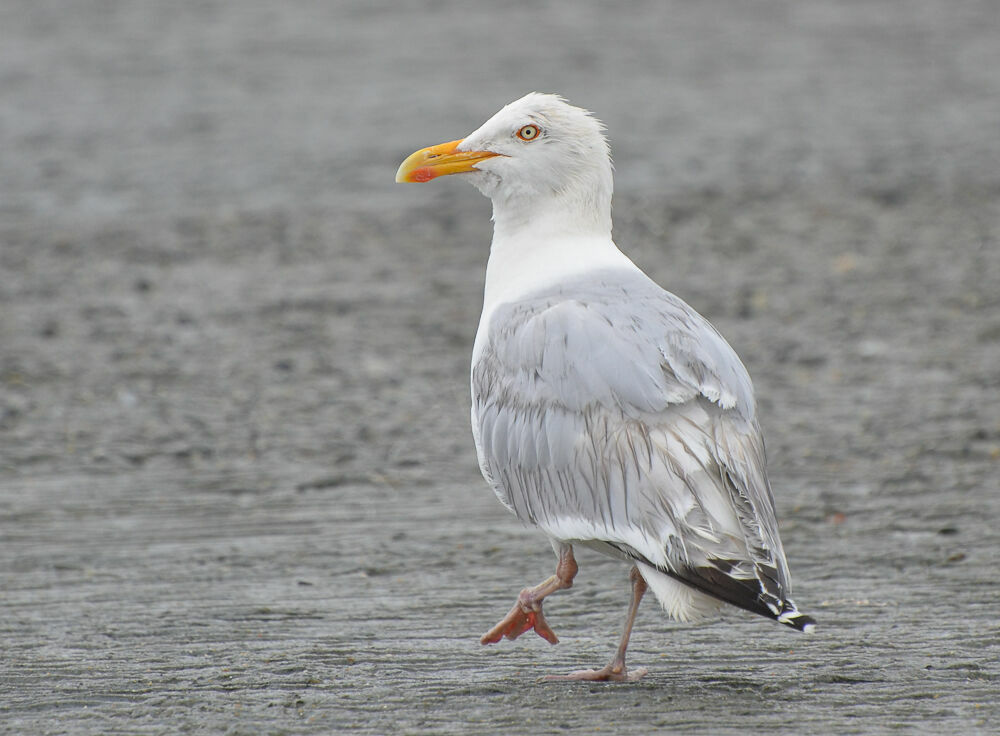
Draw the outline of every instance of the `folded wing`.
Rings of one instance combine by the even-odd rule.
[[[558,539],[578,541],[641,562],[716,598],[778,619],[788,611],[789,576],[778,532],[749,376],[736,354],[712,326],[687,305],[639,273],[608,272],[565,284],[497,309],[491,317],[487,343],[473,367],[473,426],[482,471],[503,503],[525,522],[536,524]]]

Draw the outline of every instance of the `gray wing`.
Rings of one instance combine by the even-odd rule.
[[[750,380],[737,355],[712,326],[685,303],[640,274],[613,272],[573,282],[495,310],[485,345],[473,367],[473,426],[482,471],[502,502],[523,521],[538,525],[555,538],[580,541],[642,561],[720,598],[759,612],[763,600],[773,612],[788,595],[789,577],[778,533]]]

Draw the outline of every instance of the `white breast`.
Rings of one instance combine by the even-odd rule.
[[[557,234],[533,229],[528,232],[523,231],[514,236],[494,239],[487,268],[483,308],[473,351],[472,364],[475,365],[488,337],[488,325],[497,305],[515,302],[527,295],[554,284],[562,283],[587,272],[617,268],[625,269],[642,274],[641,270],[617,248],[608,235]]]

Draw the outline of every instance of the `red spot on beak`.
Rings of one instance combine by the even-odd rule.
[[[429,167],[420,167],[412,172],[411,176],[411,180],[418,183],[423,183],[435,178],[437,174]]]

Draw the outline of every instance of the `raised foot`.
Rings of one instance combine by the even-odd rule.
[[[542,612],[540,602],[525,603],[519,598],[509,613],[495,626],[480,638],[481,644],[485,645],[498,642],[504,637],[513,640],[530,629],[534,629],[537,634],[552,644],[558,643],[558,637],[548,625]]]
[[[599,670],[588,669],[575,671],[566,675],[552,675],[541,677],[539,681],[597,681],[634,682],[643,677],[648,672],[647,668],[630,669],[614,667],[610,664]]]

